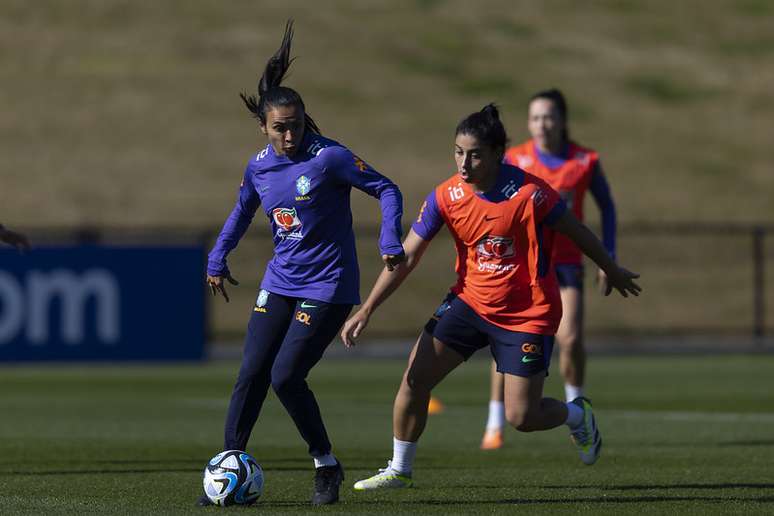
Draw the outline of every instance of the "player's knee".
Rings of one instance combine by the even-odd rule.
[[[566,353],[574,354],[582,350],[583,343],[582,342],[582,336],[580,331],[571,330],[564,333],[561,338],[561,350]]]
[[[531,432],[537,430],[538,426],[535,412],[528,409],[512,409],[510,410],[506,409],[506,419],[510,425],[520,432]]]
[[[261,368],[243,364],[237,376],[237,385],[248,385],[265,382],[264,385],[268,382],[268,374],[264,371]]]
[[[403,386],[408,390],[415,393],[429,393],[433,387],[426,376],[415,370],[409,368],[404,377]]]
[[[285,395],[297,392],[303,389],[303,381],[299,381],[289,374],[282,374],[284,375],[272,376],[271,386],[274,391],[280,398]]]

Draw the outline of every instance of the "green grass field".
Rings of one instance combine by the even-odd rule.
[[[249,447],[265,469],[266,492],[255,509],[230,509],[226,512],[296,513],[307,512],[376,514],[443,513],[730,514],[774,513],[774,357],[768,356],[670,356],[594,357],[591,363],[592,393],[605,442],[604,453],[595,467],[582,466],[563,428],[538,434],[508,432],[506,448],[492,453],[476,449],[484,426],[487,393],[486,360],[471,360],[435,391],[448,406],[443,414],[432,417],[418,449],[414,489],[396,492],[354,493],[350,483],[383,467],[391,452],[390,405],[403,365],[403,360],[324,360],[311,376],[337,453],[345,467],[347,476],[339,505],[313,510],[307,503],[311,493],[312,467],[301,440],[276,398],[270,395]],[[226,361],[202,365],[148,366],[5,366],[0,373],[0,514],[188,514],[225,512],[218,508],[198,509],[191,506],[201,489],[201,471],[207,459],[219,450],[224,412],[238,363]],[[555,374],[551,376],[547,392],[557,396],[561,389]]]

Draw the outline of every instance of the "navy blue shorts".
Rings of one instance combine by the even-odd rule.
[[[560,287],[573,287],[582,291],[583,289],[584,270],[582,265],[570,264],[555,264],[555,269]]]
[[[450,292],[425,326],[425,330],[438,340],[459,353],[467,360],[476,351],[488,346],[497,365],[497,371],[523,377],[529,377],[544,371],[547,376],[555,338],[551,336],[507,330],[486,321],[464,302]]]

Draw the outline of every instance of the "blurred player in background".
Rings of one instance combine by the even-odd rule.
[[[30,244],[28,238],[23,234],[8,229],[1,224],[0,225],[0,242],[10,245],[14,247],[21,252],[28,251],[30,248]]]
[[[354,484],[356,490],[410,487],[417,442],[424,429],[431,391],[443,378],[477,350],[488,346],[505,380],[506,420],[521,432],[541,431],[567,424],[584,463],[592,464],[597,460],[602,442],[589,401],[581,397],[569,403],[543,397],[543,384],[548,371],[555,333],[562,315],[558,283],[550,262],[555,233],[564,234],[573,241],[608,274],[608,293],[615,287],[623,296],[638,295],[640,288],[632,281],[637,275],[617,266],[591,231],[579,222],[556,192],[540,179],[502,161],[508,139],[496,108],[492,104],[462,120],[455,131],[455,156],[458,172],[429,194],[404,244],[406,263],[394,270],[383,269],[364,305],[345,323],[341,336],[349,347],[365,328],[373,311],[393,293],[418,263],[434,235],[446,224],[453,236],[458,254],[456,265],[458,281],[422,333],[412,351],[393,408],[393,458],[375,475]]]
[[[531,97],[528,110],[528,129],[532,139],[506,151],[505,161],[541,178],[556,190],[579,221],[584,221],[583,205],[586,192],[590,191],[601,213],[602,241],[609,255],[615,261],[616,229],[616,212],[610,189],[603,173],[597,153],[576,143],[569,138],[567,102],[559,89],[549,89],[537,93]],[[556,336],[559,349],[559,368],[564,381],[566,402],[584,396],[586,355],[583,343],[583,318],[584,314],[582,253],[569,237],[559,234],[555,238],[552,260],[559,282],[563,314]],[[503,431],[506,421],[503,400],[504,377],[497,372],[496,364],[492,362],[491,373],[489,411],[485,432],[480,445],[481,449],[499,449],[503,444]],[[598,284],[603,292],[607,286],[607,279],[603,270],[599,269],[597,275]]]
[[[334,455],[316,400],[306,381],[306,377],[337,333],[354,305],[359,303],[359,275],[350,205],[350,195],[352,186],[380,200],[382,223],[379,244],[383,260],[390,269],[404,259],[401,237],[402,196],[396,185],[373,169],[341,144],[322,136],[297,91],[280,85],[289,65],[293,25],[289,22],[280,48],[267,64],[258,86],[258,97],[241,95],[246,106],[257,119],[269,142],[267,146],[249,159],[236,204],[209,255],[207,281],[214,295],[221,293],[228,302],[225,281],[236,285],[225,262],[228,253],[235,248],[261,204],[272,226],[275,253],[267,266],[248,327],[242,364],[232,395],[226,420],[224,449],[245,450],[270,384],[306,442],[316,470],[312,503],[318,505],[336,502],[344,475],[341,465]],[[199,505],[212,505],[204,495],[199,501]]]

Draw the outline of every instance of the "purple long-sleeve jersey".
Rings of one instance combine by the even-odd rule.
[[[331,303],[359,304],[359,269],[357,261],[350,203],[351,186],[379,199],[382,213],[382,222],[379,243],[381,254],[397,255],[403,252],[401,241],[402,196],[397,186],[339,143],[307,131],[300,149],[292,158],[276,155],[271,144],[251,158],[246,168],[237,201],[208,257],[208,275],[225,275],[228,271],[226,256],[236,246],[261,204],[272,226],[275,254],[268,264],[261,285],[262,289],[279,294],[313,299]]]

